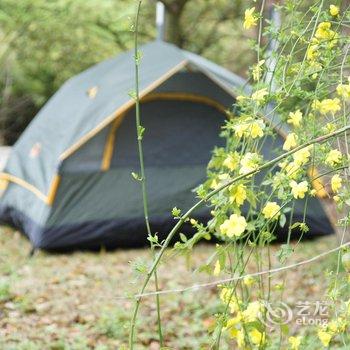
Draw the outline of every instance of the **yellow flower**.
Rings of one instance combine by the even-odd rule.
[[[315,36],[317,39],[321,39],[326,40],[334,39],[336,33],[330,29],[331,27],[331,23],[329,22],[321,22],[318,26],[316,31]]]
[[[333,176],[331,180],[331,187],[333,192],[336,193],[337,193],[339,189],[340,189],[342,185],[342,181],[341,177],[337,174]]]
[[[228,320],[225,327],[223,328],[226,329],[230,329],[235,326],[240,322],[240,318],[238,317],[233,317],[229,319]],[[233,332],[230,334],[232,338],[236,337],[237,333],[235,332],[236,331],[238,331],[236,328],[235,331],[233,331],[235,330],[232,330]]]
[[[345,99],[349,99],[350,97],[350,84],[339,84],[336,89],[338,95]]]
[[[230,300],[232,294],[233,296],[233,290],[229,288],[226,287],[222,288],[222,289],[220,293],[220,298],[226,305]]]
[[[243,204],[247,197],[246,188],[243,184],[241,184],[237,186],[232,186],[230,189],[230,199],[231,203],[237,202],[235,203],[240,206],[241,205]]]
[[[288,123],[293,125],[295,127],[299,127],[303,116],[301,111],[299,109],[294,112],[290,112],[289,115],[289,119],[287,121]]]
[[[330,166],[334,166],[339,163],[340,163],[342,158],[342,154],[339,150],[333,149],[335,150],[331,150],[328,154],[325,161],[325,164]]]
[[[221,266],[219,260],[217,260],[215,264],[214,270],[213,273],[214,276],[218,276],[220,274],[221,270]]]
[[[297,337],[296,337],[293,336],[289,337],[288,341],[290,345],[290,349],[293,350],[299,350],[299,348],[301,344],[301,336],[297,336]]]
[[[251,340],[252,343],[257,346],[265,344],[266,336],[265,332],[261,332],[254,328],[253,330],[249,332],[249,336]]]
[[[243,348],[245,345],[245,341],[244,330],[242,329],[239,330],[235,328],[233,328],[234,324],[232,324],[230,329],[228,326],[225,327],[228,328],[229,328],[229,335],[231,339],[236,339],[238,347],[239,348]],[[235,317],[235,319],[229,319],[227,323],[227,325],[230,323],[231,320],[232,320],[237,323],[235,320],[237,319]],[[233,323],[232,321],[231,323]]]
[[[253,139],[264,136],[263,130],[265,129],[265,125],[263,121],[261,120],[257,120],[255,121],[251,118],[246,118],[246,119],[241,122],[243,123],[238,124],[233,127],[235,134],[237,137],[241,138],[244,136],[248,137],[252,137]]]
[[[244,23],[243,25],[244,29],[249,29],[252,27],[257,25],[257,21],[258,19],[255,13],[254,14],[255,8],[256,7],[252,7],[252,8],[245,10],[245,18]]]
[[[252,73],[254,81],[259,81],[260,78],[262,73],[262,68],[261,68],[265,62],[265,60],[260,60],[257,64],[253,66],[253,68]]]
[[[264,136],[264,132],[263,131],[265,127],[265,125],[263,121],[259,120],[252,123],[250,127],[250,135],[253,139],[262,137]]]
[[[303,148],[293,154],[293,159],[296,165],[302,166],[308,162],[311,155],[310,154],[310,146]]]
[[[214,189],[218,188],[219,185],[217,181],[215,180],[217,179],[213,179],[210,185],[211,190],[212,189]]]
[[[331,334],[323,330],[319,330],[318,332],[318,336],[324,346],[324,347],[328,347],[331,340],[332,336]]]
[[[257,320],[261,313],[264,309],[264,307],[260,301],[256,301],[249,303],[246,309],[242,313],[243,318],[244,322],[253,322]]]
[[[337,98],[333,98],[335,99],[325,99],[321,101],[316,100],[314,101],[312,106],[314,110],[318,110],[321,114],[326,115],[327,113],[331,113],[333,114],[340,110],[341,108],[340,104],[340,100]]]
[[[296,147],[297,145],[298,136],[294,133],[289,133],[291,134],[288,134],[285,141],[283,146],[283,150],[287,151],[291,150],[291,149]]]
[[[312,189],[310,192],[310,195],[313,197],[315,197],[316,193],[317,195],[317,190],[316,189]]]
[[[288,177],[292,179],[295,179],[298,175],[300,171],[300,166],[297,162],[293,161],[295,162],[291,162],[285,166],[285,169],[284,169]]]
[[[237,312],[240,310],[241,306],[241,301],[239,300],[235,297],[233,289],[231,288],[223,287],[220,294],[220,298],[224,304],[229,304],[230,309],[231,313]],[[242,320],[239,318],[235,318],[239,321]],[[234,320],[230,321],[233,322],[233,321]]]
[[[249,98],[246,96],[240,95],[236,97],[236,99],[238,102],[242,102],[247,99]]]
[[[210,188],[215,189],[216,189],[220,186],[227,182],[230,178],[229,174],[225,173],[221,174],[217,177],[218,178],[212,180],[210,187]],[[218,180],[220,181],[217,181]]]
[[[322,129],[325,133],[330,133],[335,131],[336,130],[336,126],[335,124],[330,122],[331,123],[327,123]]]
[[[265,96],[269,94],[268,93],[267,88],[262,88],[264,89],[257,90],[257,91],[253,93],[251,98],[258,103],[258,105],[262,104],[265,100]]]
[[[195,226],[196,225],[198,224],[198,221],[192,218],[190,220],[191,225]]]
[[[237,344],[239,348],[243,348],[245,345],[245,341],[244,330],[240,330],[240,332],[239,330],[236,338]]]
[[[242,235],[245,230],[247,226],[247,223],[244,217],[236,214],[232,214],[229,219],[225,220],[223,224],[220,225],[220,230],[223,235],[227,235],[230,238],[234,236],[238,237]]]
[[[239,154],[236,152],[232,153],[230,153],[226,158],[223,163],[223,165],[231,171],[235,170],[238,167],[239,163]]]
[[[331,15],[333,16],[337,16],[339,13],[339,7],[332,4],[331,3],[329,10]]]
[[[309,61],[313,61],[317,58],[318,54],[317,49],[318,51],[318,45],[314,44],[312,45],[310,45],[307,50],[306,53],[307,58]]]
[[[242,122],[243,123],[238,124],[233,127],[235,134],[237,137],[241,138],[245,135],[247,128],[248,130],[248,125],[246,123]]]
[[[340,197],[338,196],[334,196],[333,199],[336,203],[340,202]]]
[[[240,164],[241,166],[239,173],[242,174],[246,174],[257,169],[259,166],[260,158],[258,154],[256,153],[247,152],[241,160]]]
[[[334,320],[329,321],[327,327],[327,328],[332,334],[340,333],[344,332],[344,331],[346,327],[346,321],[340,317],[339,317]]]
[[[305,194],[308,190],[308,185],[307,181],[303,181],[299,183],[298,183],[294,180],[290,182],[290,186],[292,190],[292,193],[295,199],[301,198],[301,199],[305,197]]]
[[[246,276],[245,278],[244,276],[243,283],[248,287],[249,287],[253,285],[256,281],[254,277],[250,276]]]
[[[278,218],[280,214],[281,207],[275,202],[267,202],[267,203],[263,209],[262,212],[265,218],[268,219],[272,219],[274,220]]]

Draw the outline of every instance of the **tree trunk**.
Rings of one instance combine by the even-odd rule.
[[[179,47],[183,47],[184,42],[184,38],[182,33],[181,24],[181,18],[184,11],[185,5],[191,0],[162,0],[163,4],[164,4],[166,9],[165,22],[165,40],[178,46]]]

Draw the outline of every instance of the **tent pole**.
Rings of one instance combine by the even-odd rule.
[[[156,8],[156,18],[157,36],[157,40],[164,41],[165,33],[165,8],[164,4],[160,1],[157,1]]]
[[[279,46],[279,42],[275,38],[271,37],[270,42],[267,49],[266,54],[267,59],[266,60],[267,71],[266,76],[266,83],[271,85],[271,91],[275,91],[276,88],[275,83],[273,80],[274,71],[277,64],[277,60],[274,54],[275,54]],[[281,28],[281,16],[280,11],[271,4],[269,8],[269,17],[273,25],[277,31]]]

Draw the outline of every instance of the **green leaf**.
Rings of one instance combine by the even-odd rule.
[[[132,90],[131,92],[130,90],[128,94],[129,96],[130,97],[134,100],[138,99],[137,98],[137,96],[136,91]]]
[[[145,128],[143,126],[139,125],[138,128],[138,140],[142,140],[143,139],[144,131],[145,133]]]
[[[293,251],[292,247],[288,244],[282,244],[279,251],[277,251],[277,257],[280,263],[283,264],[293,252]]]
[[[172,210],[172,216],[176,218],[179,218],[181,214],[181,210],[176,207],[175,206]]]
[[[138,66],[139,65],[141,60],[143,56],[141,51],[139,49],[134,57],[135,61],[135,62]]]
[[[142,177],[138,174],[134,172],[132,172],[131,175],[136,181],[142,181]]]
[[[280,215],[279,223],[280,227],[284,228],[283,227],[285,226],[286,222],[286,216],[283,214]]]
[[[187,236],[186,238],[185,234],[181,233],[178,235],[180,236],[180,240],[185,243],[187,242]]]

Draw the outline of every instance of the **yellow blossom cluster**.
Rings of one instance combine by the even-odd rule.
[[[230,178],[229,174],[225,173],[222,174],[218,175],[217,178],[213,179],[210,186],[212,189],[216,189],[228,182],[230,179]]]
[[[283,150],[288,151],[296,147],[297,145],[298,137],[295,133],[292,133],[288,134],[285,141],[283,146]]]
[[[262,105],[265,101],[265,97],[269,94],[266,87],[262,89],[258,90],[253,93],[251,97],[251,99],[257,103],[258,105]]]
[[[252,27],[257,25],[257,22],[258,18],[255,12],[255,7],[252,7],[252,8],[245,10],[245,17],[243,25],[244,29],[249,29]]]
[[[245,137],[251,137],[252,139],[259,138],[263,137],[264,135],[265,123],[261,120],[254,120],[253,118],[249,117],[247,118],[246,118],[240,123],[234,126],[233,128],[236,136],[240,138]]]
[[[238,152],[233,152],[228,154],[223,163],[223,166],[227,168],[231,171],[234,171],[239,166],[240,158]]]
[[[333,337],[344,332],[345,331],[348,324],[347,320],[340,316],[335,319],[328,322],[328,324],[322,327],[320,327],[317,334],[321,342],[324,347],[329,347],[331,341]]]
[[[235,214],[232,214],[231,216],[220,225],[220,232],[224,235],[228,236],[229,238],[236,237],[240,237],[244,232],[247,226],[247,224],[246,220],[243,216]]]
[[[333,167],[341,162],[342,158],[342,154],[339,150],[335,149],[332,149],[327,155],[325,160],[325,164],[330,166]]]
[[[337,94],[341,97],[346,100],[350,99],[350,77],[348,77],[348,84],[338,84],[337,88],[336,89]]]
[[[280,214],[281,207],[275,202],[267,202],[262,211],[262,213],[266,219],[273,219],[273,220],[278,218]]]
[[[288,342],[290,346],[290,350],[299,350],[299,348],[301,344],[301,340],[302,340],[301,336],[296,336],[298,337],[292,336],[290,338],[289,336]]]
[[[317,100],[313,101],[312,108],[317,111],[318,111],[323,115],[330,113],[334,115],[337,112],[341,110],[340,102],[339,98],[335,98],[333,99],[325,99],[321,101]]]
[[[308,185],[307,181],[303,181],[299,183],[295,182],[297,181],[292,180],[290,183],[291,191],[294,198],[297,199],[299,198],[302,199],[304,198],[306,193],[308,190]]]
[[[331,4],[329,10],[330,14],[335,17],[339,15],[339,7],[333,4]]]
[[[263,346],[266,342],[266,333],[261,331],[256,327],[249,327],[249,329],[244,328],[244,324],[258,323],[265,309],[265,307],[261,301],[255,301],[251,302],[244,306],[243,302],[236,297],[233,289],[224,287],[220,294],[220,298],[225,304],[229,306],[230,312],[231,314],[223,330],[227,332],[231,339],[235,339],[237,345],[240,349],[244,348],[248,345],[247,341],[254,346]]]
[[[244,285],[247,285],[245,286],[249,287],[255,284],[256,283],[256,279],[253,277],[249,275],[249,276],[244,277],[243,281]]]
[[[285,176],[290,179],[296,179],[299,175],[301,171],[303,166],[309,161],[311,155],[310,152],[311,147],[309,146],[295,152],[292,156],[294,161],[290,162],[286,160],[278,164],[280,166],[282,173],[277,173],[274,177],[274,188],[277,188],[283,181]]]
[[[331,29],[331,22],[322,22],[319,23],[314,36],[311,40],[306,53],[307,60],[311,63],[314,63],[319,56],[319,50],[320,46],[323,42],[326,43],[329,48],[333,48],[336,45],[338,36],[336,32]],[[330,8],[330,13],[339,13],[339,8],[336,12],[336,6]]]
[[[337,193],[342,186],[342,181],[341,177],[337,174],[335,175],[331,178],[331,187],[333,192],[336,193]]]
[[[307,146],[298,151],[293,154],[293,159],[295,164],[299,166],[305,165],[309,160],[311,155],[310,152],[311,146]]]
[[[252,72],[253,80],[255,81],[259,81],[261,77],[263,71],[262,66],[264,65],[265,61],[266,60],[260,60],[257,64],[253,66]]]
[[[236,185],[230,186],[229,191],[230,195],[229,198],[231,203],[235,203],[239,206],[243,205],[243,204],[247,197],[246,187],[242,184],[238,184],[240,185]]]
[[[303,116],[302,112],[299,109],[294,112],[290,112],[289,115],[289,117],[287,121],[288,123],[293,125],[295,128],[299,127],[302,120]]]
[[[329,22],[320,22],[315,33],[315,38],[322,40],[331,40],[335,38],[336,36],[336,31],[335,33],[332,29],[331,31],[331,23]]]
[[[257,169],[258,168],[260,163],[261,163],[261,158],[257,153],[247,152],[243,157],[240,162],[240,169],[239,173],[242,174],[246,174]]]

